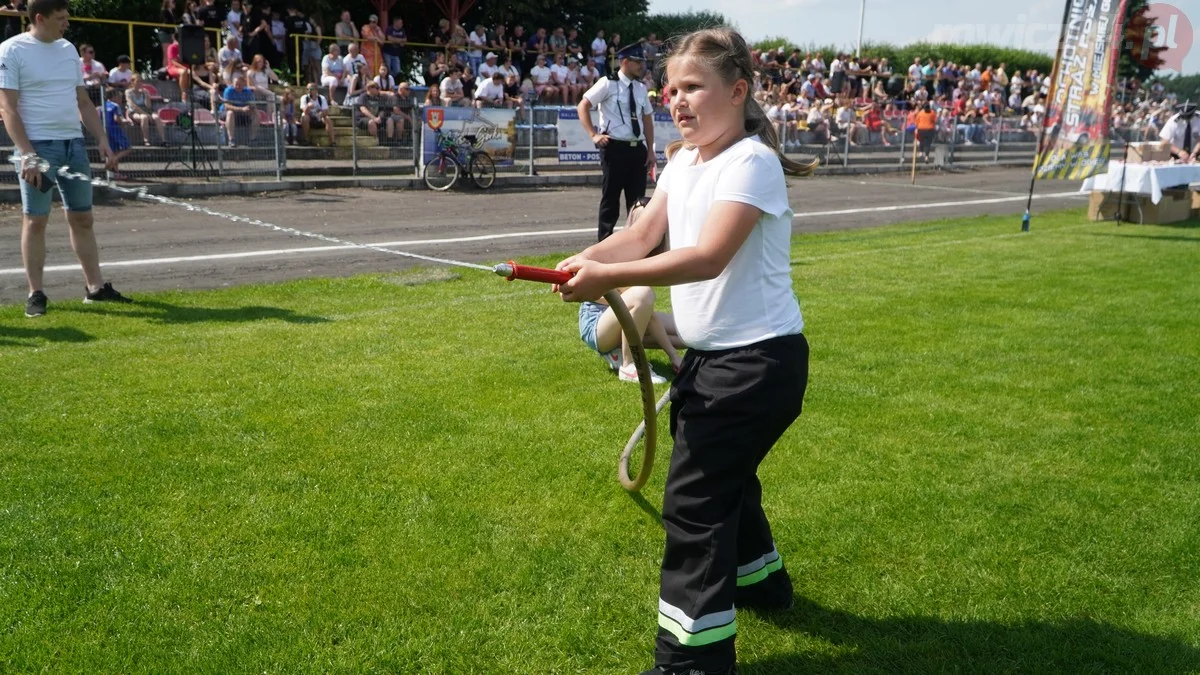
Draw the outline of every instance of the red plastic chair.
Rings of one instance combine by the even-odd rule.
[[[272,115],[271,115],[265,110],[261,109],[257,109],[257,112],[260,125],[266,127],[274,127],[275,122]]]
[[[176,108],[167,107],[160,109],[157,113],[161,121],[165,124],[175,124],[180,113],[180,111]]]

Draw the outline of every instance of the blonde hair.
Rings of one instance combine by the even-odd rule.
[[[735,30],[725,27],[703,29],[690,33],[677,40],[674,50],[664,59],[664,69],[675,59],[690,58],[697,59],[729,85],[740,79],[746,81],[748,90],[745,98],[743,111],[745,119],[744,128],[747,137],[757,135],[769,147],[774,148],[786,174],[796,176],[810,176],[820,162],[815,159],[808,163],[797,162],[788,158],[780,151],[778,134],[760,105],[749,92],[754,80],[754,67],[749,47],[744,38]],[[683,141],[676,141],[667,148],[668,158],[685,145]]]

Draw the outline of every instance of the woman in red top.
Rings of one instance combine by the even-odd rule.
[[[182,102],[188,102],[190,98],[191,80],[191,68],[182,61],[181,49],[178,30],[172,36],[172,42],[167,48],[167,72],[170,77],[177,79]]]
[[[863,123],[870,133],[879,133],[882,141],[885,146],[891,146],[888,135],[894,132],[893,127],[885,122],[878,108],[877,104],[871,103],[869,106],[863,118]]]

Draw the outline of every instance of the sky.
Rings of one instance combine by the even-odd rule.
[[[1057,46],[1066,0],[866,0],[863,40],[901,44],[924,40],[943,42],[988,42],[1053,54]],[[650,0],[650,13],[676,13],[707,10],[722,13],[751,41],[782,34],[798,45],[833,43],[851,50],[857,41],[860,2],[847,0]],[[1192,29],[1200,34],[1200,0],[1173,0],[1172,4],[1185,18],[1176,19],[1174,35],[1175,53],[1181,56],[1183,74],[1200,73],[1200,45],[1190,45]],[[995,12],[995,18],[984,18]]]

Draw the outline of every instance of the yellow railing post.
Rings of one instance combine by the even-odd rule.
[[[296,61],[295,80],[296,86],[300,86],[303,82],[301,71],[301,58],[300,35],[298,34],[293,35],[295,46],[294,52]]]
[[[136,62],[133,24],[131,23],[127,25],[128,30],[129,50],[128,54],[131,62],[131,68],[135,70],[137,66]]]

